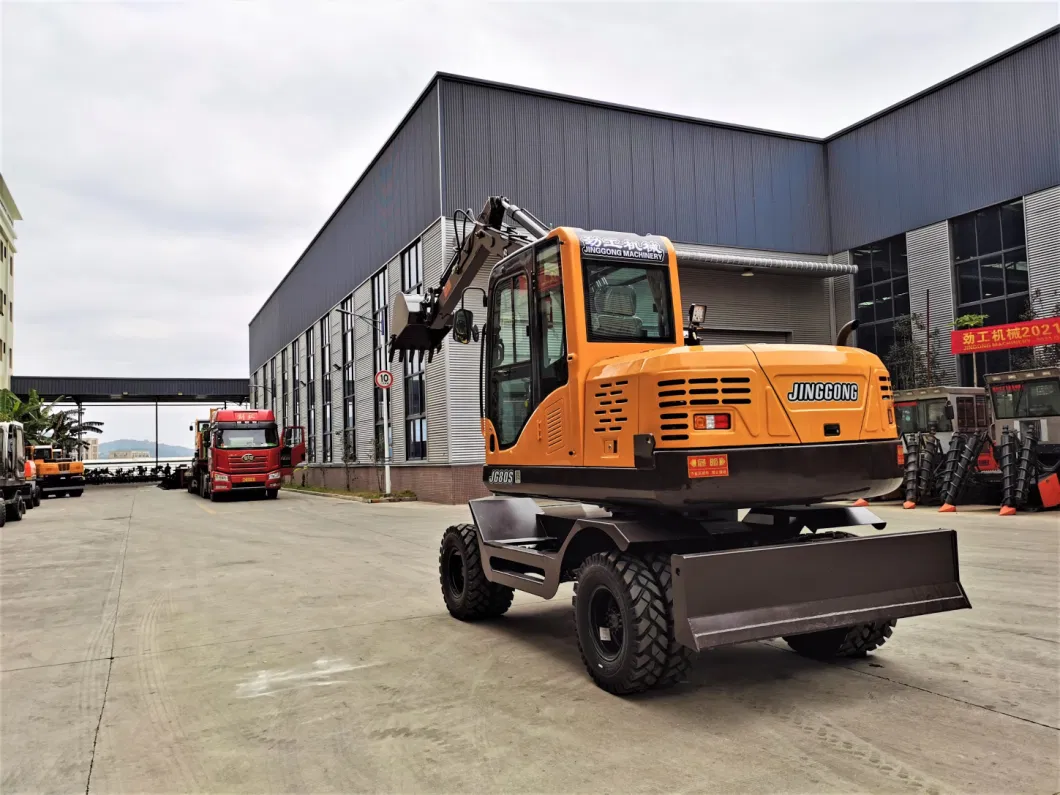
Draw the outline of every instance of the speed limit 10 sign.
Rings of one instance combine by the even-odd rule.
[[[389,389],[393,382],[393,376],[391,372],[387,370],[377,371],[374,379],[376,386],[382,389]]]

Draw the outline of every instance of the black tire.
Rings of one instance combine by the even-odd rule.
[[[32,497],[32,492],[28,497],[26,496],[23,497],[23,501],[26,511],[32,510],[35,506]]]
[[[0,499],[0,527],[3,527],[6,523],[7,512],[6,507],[6,502]]]
[[[280,489],[275,489],[271,490],[266,490],[266,497],[269,499],[278,499]]]
[[[676,640],[673,613],[673,593],[670,554],[653,553],[645,556],[645,560],[651,569],[662,590],[666,605],[668,641],[667,656],[663,671],[655,688],[660,689],[670,687],[684,680],[691,665],[695,652]]]
[[[668,610],[662,588],[647,561],[631,555],[613,551],[592,555],[584,561],[578,573],[575,606],[575,627],[580,652],[587,671],[597,685],[612,694],[625,695],[642,692],[657,686],[666,671],[669,653]]]
[[[42,496],[41,492],[38,487],[33,493],[32,498],[33,507],[37,507],[41,504]]]
[[[70,496],[77,498],[77,497],[81,497],[83,493],[83,489],[78,489],[70,492]]]
[[[209,493],[209,500],[214,503],[221,501],[221,494],[215,491],[211,490]]]
[[[24,516],[26,511],[23,499],[21,494],[17,494],[10,504],[7,518],[13,521],[21,521]]]
[[[795,651],[801,655],[815,659],[855,658],[862,657],[882,646],[892,634],[896,620],[884,620],[816,632],[783,637],[784,641]],[[851,533],[840,531],[818,534],[809,542],[831,540],[853,537]]]
[[[447,527],[441,542],[439,554],[439,572],[442,595],[449,613],[458,620],[469,621],[502,616],[509,608],[514,598],[514,589],[490,582],[486,577],[481,561],[476,529],[471,523]]]

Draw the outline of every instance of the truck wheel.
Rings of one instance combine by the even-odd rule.
[[[3,527],[6,523],[7,510],[6,507],[6,502],[0,499],[0,527]]]
[[[645,561],[651,569],[662,590],[666,606],[668,648],[664,669],[655,688],[660,689],[672,686],[684,679],[691,665],[694,654],[693,650],[679,643],[676,638],[673,611],[673,596],[670,554],[653,553],[645,556]]]
[[[578,590],[575,605],[575,625],[579,648],[586,669],[597,685],[612,694],[623,695],[645,691],[657,685],[667,669],[669,650],[667,607],[663,591],[653,571],[645,561],[632,555],[612,551],[591,555],[581,566],[577,580]]]
[[[801,655],[816,659],[863,657],[885,643],[892,633],[896,620],[884,620],[816,632],[784,637],[784,641],[795,651]],[[854,537],[851,533],[840,531],[819,534],[810,541]]]
[[[25,495],[23,498],[23,503],[27,511],[31,510],[35,506],[31,495],[27,497]]]
[[[35,508],[41,504],[42,495],[39,488],[33,492],[32,501]]]
[[[10,507],[7,518],[8,518],[12,521],[20,521],[24,516],[26,511],[23,499],[21,494],[17,494],[13,500],[9,503]]]
[[[83,489],[78,489],[70,492],[71,497],[81,497],[83,493]]]
[[[266,490],[266,495],[268,499],[277,499],[279,495],[279,489]]]
[[[440,546],[439,561],[440,582],[443,598],[450,614],[460,620],[467,621],[500,616],[508,610],[514,597],[514,589],[490,582],[486,576],[482,565],[475,526],[471,524],[462,524],[449,527],[445,532]]]

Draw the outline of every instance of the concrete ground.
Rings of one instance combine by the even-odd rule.
[[[467,518],[466,508],[413,503],[368,505],[284,492],[279,501],[212,504],[186,494],[147,487],[90,489],[81,499],[53,500],[0,530],[0,784],[2,792],[621,792],[644,791],[791,792],[1054,792],[1060,789],[1060,516],[1023,514],[1003,521],[984,511],[943,517],[929,510],[879,509],[895,530],[958,526],[962,577],[975,609],[901,621],[892,640],[870,659],[827,665],[797,657],[780,642],[756,643],[700,654],[688,682],[663,693],[619,700],[594,687],[582,667],[572,633],[569,585],[551,603],[520,594],[507,617],[490,624],[462,624],[447,616],[439,593],[436,554],[443,526]]]

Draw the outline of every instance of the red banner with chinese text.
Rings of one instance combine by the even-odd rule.
[[[951,349],[954,354],[974,353],[1042,345],[1060,344],[1060,317],[1035,320],[971,329],[959,329],[951,331]]]

